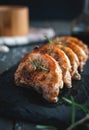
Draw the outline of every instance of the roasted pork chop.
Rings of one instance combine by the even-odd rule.
[[[36,53],[30,53],[26,55],[21,62],[18,67],[15,73],[15,81],[16,85],[32,87],[39,92],[42,93],[43,97],[47,100],[51,102],[57,102],[59,93],[59,88],[63,87],[62,74],[61,68],[60,67],[56,61],[50,56],[46,54]]]

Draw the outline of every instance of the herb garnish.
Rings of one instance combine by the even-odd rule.
[[[45,66],[41,64],[41,60],[37,59],[33,61],[32,60],[30,57],[30,61],[33,66],[34,70],[34,71],[39,70],[49,71],[47,70],[49,69]]]
[[[45,36],[47,39],[50,45],[48,46],[50,46],[49,55],[51,55],[51,53],[52,53],[54,48],[52,47],[54,47],[53,44],[52,38],[47,38],[49,37]]]
[[[36,125],[37,130],[38,129],[42,129],[42,130],[44,129],[47,130],[45,129],[49,130],[47,129],[52,130],[57,130],[59,129],[54,126],[46,125]]]
[[[30,61],[34,69],[34,72],[37,68],[35,64],[30,57]]]
[[[72,105],[72,124],[65,130],[72,130],[77,127],[77,126],[82,125],[85,123],[86,126],[86,122],[89,121],[89,109],[86,107],[80,104],[75,102],[73,97],[71,95],[71,99],[68,99],[64,97],[62,99],[66,102]],[[76,107],[83,111],[85,113],[85,117],[84,117],[81,119],[77,121],[75,119],[76,111]],[[88,127],[88,126],[87,125],[87,127]]]
[[[75,130],[73,129],[80,125],[84,125],[85,123],[85,126],[89,127],[89,122],[88,124],[89,118],[89,109],[86,107],[82,105],[77,103],[78,102],[75,102],[73,97],[71,95],[71,99],[68,99],[64,97],[62,99],[66,102],[72,105],[72,124],[65,130]],[[83,111],[86,115],[85,116],[85,117],[75,122],[75,121],[76,107]],[[47,125],[36,125],[37,130],[38,129],[42,129],[40,130],[46,129],[57,130],[59,129],[53,126]]]

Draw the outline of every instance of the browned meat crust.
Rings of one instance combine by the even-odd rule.
[[[32,87],[39,92],[41,92],[44,98],[51,102],[56,102],[57,100],[57,99],[59,92],[59,88],[63,86],[62,76],[62,72],[60,67],[59,67],[57,62],[50,56],[46,54],[34,53],[30,53],[24,57],[22,61],[18,67],[17,71],[16,69],[15,77],[15,81],[17,85],[24,86]]]

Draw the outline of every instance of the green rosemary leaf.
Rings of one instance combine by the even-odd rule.
[[[48,43],[52,43],[52,38],[48,38],[46,34],[44,37],[50,42]]]
[[[74,103],[74,99],[71,95],[72,107],[72,125],[76,124],[75,123],[75,115],[76,109]]]
[[[34,72],[37,68],[35,64],[30,57],[30,61],[33,66],[34,70]]]
[[[36,128],[39,129],[48,129],[53,130],[57,130],[59,129],[53,126],[47,125],[36,125]]]
[[[48,40],[51,45],[53,43],[52,38],[49,38]]]
[[[72,105],[73,104],[84,112],[84,113],[89,114],[89,109],[82,105],[75,102],[73,102],[70,100],[64,97],[62,99],[68,103]]]
[[[53,43],[52,38],[47,38],[49,37],[45,36],[50,44],[49,46],[50,46],[49,54],[50,56],[53,51]]]
[[[49,39],[50,47],[49,55],[50,54],[53,52],[53,44],[52,39]]]
[[[41,69],[45,71],[49,71],[48,70],[46,67],[42,66],[40,66]]]
[[[41,65],[41,62],[38,58],[35,63],[38,67]]]
[[[39,64],[41,62],[40,59],[36,59],[37,64]]]
[[[38,59],[33,62],[31,58],[30,57],[30,61],[33,66],[35,72],[35,70],[41,70],[48,71],[48,69],[46,67],[41,65],[41,61]]]

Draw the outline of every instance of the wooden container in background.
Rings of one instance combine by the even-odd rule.
[[[27,7],[21,6],[0,6],[0,36],[24,36],[28,34],[29,32],[29,9]]]

